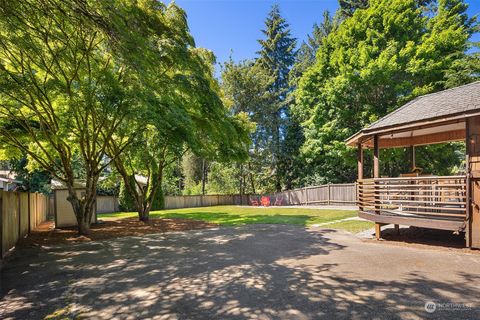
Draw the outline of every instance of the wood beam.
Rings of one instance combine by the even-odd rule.
[[[380,215],[372,213],[360,211],[358,215],[359,217],[364,219],[382,224],[396,224],[426,228],[455,231],[461,230],[465,221],[459,220],[455,220],[437,219],[427,218],[409,217],[390,215]]]
[[[391,138],[385,137],[379,139],[379,148],[391,148],[408,147],[413,146],[435,144],[447,142],[458,141],[464,141],[466,136],[465,133],[465,129],[459,130],[434,133],[430,134],[410,137]],[[373,144],[370,139],[364,146],[371,148],[375,146]]]

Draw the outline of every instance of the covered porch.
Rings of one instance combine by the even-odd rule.
[[[359,216],[375,222],[376,237],[381,239],[381,229],[383,225],[392,224],[397,228],[401,225],[465,232],[466,247],[480,248],[480,93],[480,81],[471,84],[420,97],[405,105],[362,130],[347,140],[347,145],[358,148],[358,196]],[[460,142],[465,144],[465,166],[448,176],[441,176],[416,170],[416,147],[447,142]],[[408,150],[410,170],[395,177],[380,176],[381,166],[380,149],[404,148]],[[365,178],[364,150],[373,149],[373,164],[371,177]]]

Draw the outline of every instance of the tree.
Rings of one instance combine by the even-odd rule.
[[[346,18],[353,16],[354,12],[358,9],[366,9],[369,5],[369,0],[339,0],[339,2],[340,10],[339,8],[340,15]]]
[[[173,4],[166,9],[174,11],[165,16],[175,20],[168,25],[177,25],[183,37],[178,37],[173,44],[174,62],[163,64],[156,60],[150,65],[148,74],[156,75],[149,79],[149,83],[157,85],[152,88],[152,95],[143,105],[134,122],[144,125],[141,132],[136,131],[129,125],[121,126],[122,137],[136,136],[137,141],[133,143],[119,156],[114,161],[116,169],[123,179],[125,187],[133,198],[141,221],[148,221],[150,212],[156,201],[162,204],[163,192],[162,188],[165,170],[171,165],[175,164],[188,150],[204,159],[230,160],[231,159],[242,160],[246,158],[249,143],[246,119],[239,115],[234,117],[225,107],[221,98],[219,87],[213,75],[214,55],[207,50],[196,48],[189,34],[184,12]],[[111,141],[107,149],[108,154],[118,154],[118,148],[115,141]],[[146,176],[145,184],[131,178],[136,174]]]
[[[51,176],[48,171],[36,170],[28,170],[28,161],[26,156],[25,156],[18,159],[14,158],[9,160],[9,165],[13,173],[14,171],[16,175],[15,179],[21,181],[24,188],[30,192],[40,192],[45,194],[49,194],[50,190],[50,186]]]
[[[222,81],[221,85],[228,105],[234,114],[246,114],[251,122],[255,124],[255,128],[251,128],[250,134],[251,144],[249,150],[249,160],[244,164],[238,164],[239,189],[248,193],[267,192],[273,190],[274,186],[271,182],[271,152],[270,154],[271,132],[270,121],[272,112],[271,108],[274,95],[270,90],[272,83],[272,79],[268,71],[257,64],[253,61],[246,61],[235,63],[231,60],[223,66],[221,75]]]
[[[296,55],[294,64],[289,74],[290,84],[295,87],[303,73],[314,64],[317,51],[321,45],[323,40],[333,31],[337,28],[340,22],[339,21],[338,16],[332,17],[329,11],[325,10],[323,13],[323,21],[319,24],[314,24],[312,34],[307,36],[307,41],[303,41]]]
[[[2,2],[0,6],[0,127],[1,139],[7,149],[26,154],[31,165],[45,171],[66,184],[69,194],[68,199],[72,205],[78,224],[79,234],[88,234],[95,203],[96,187],[101,172],[108,164],[104,152],[109,142],[113,139],[117,128],[137,105],[137,76],[130,71],[134,68],[126,62],[135,60],[125,59],[126,47],[135,43],[127,32],[126,19],[119,19],[118,15],[124,2],[112,1],[107,4],[79,1],[51,1],[28,0],[19,2]],[[84,169],[85,193],[81,196],[74,190],[74,183],[77,179],[74,168],[75,159],[79,159]],[[127,139],[118,143],[120,153],[129,142]],[[141,54],[130,53],[130,58],[141,59]]]
[[[300,152],[300,149],[304,142],[304,135],[300,120],[295,114],[291,114],[286,120],[285,137],[282,147],[281,172],[283,177],[286,189],[291,189],[296,186],[300,186],[311,181],[305,181],[305,178],[309,173],[305,171],[304,160]],[[317,51],[326,37],[337,28],[339,22],[338,15],[332,17],[328,11],[324,11],[323,16],[323,21],[319,24],[314,25],[312,34],[308,36],[307,42],[303,42],[296,55],[295,62],[289,74],[290,85],[294,88],[296,88],[301,77],[314,64]],[[293,90],[288,97],[288,102],[291,106],[295,104]]]
[[[449,72],[459,60],[465,58],[469,37],[473,30],[472,22],[465,14],[466,5],[461,0],[440,0],[433,15],[425,16],[425,8],[416,0],[371,0],[368,9],[358,10],[351,18],[345,19],[338,28],[327,37],[318,51],[316,64],[304,74],[295,93],[295,113],[302,121],[305,133],[306,140],[302,148],[310,172],[320,173],[322,182],[342,182],[355,180],[356,171],[355,150],[345,148],[344,140],[363,127],[419,95],[443,89]],[[431,148],[439,157],[454,152],[448,147]],[[391,158],[387,155],[382,162],[388,167]]]
[[[291,67],[295,60],[295,52],[296,40],[291,35],[288,23],[280,14],[278,5],[274,5],[271,10],[265,22],[265,29],[261,31],[265,35],[265,40],[259,40],[261,47],[256,63],[266,71],[271,78],[271,84],[269,90],[273,97],[271,104],[268,109],[263,111],[268,115],[268,122],[262,123],[257,123],[257,125],[264,125],[266,133],[271,135],[270,138],[269,148],[271,155],[271,165],[274,182],[275,190],[280,191],[282,187],[281,158],[284,123],[283,119],[288,119],[289,115],[287,96],[291,89],[288,76]]]

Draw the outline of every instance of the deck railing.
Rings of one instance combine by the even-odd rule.
[[[380,178],[358,180],[358,204],[361,211],[379,214],[390,215],[396,215],[439,218],[448,219],[465,219],[467,210],[466,209],[466,176],[424,176],[420,177]]]

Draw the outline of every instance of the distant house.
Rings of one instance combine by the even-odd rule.
[[[381,227],[386,224],[404,225],[465,232],[467,247],[480,248],[480,82],[475,82],[470,84],[419,97],[415,99],[361,130],[347,140],[346,144],[358,148],[358,192],[359,216],[375,222],[377,239],[381,237]],[[460,141],[466,144],[465,169],[453,176],[439,176],[420,172],[415,166],[415,147],[421,145],[437,144],[452,141]],[[379,150],[388,148],[409,148],[411,170],[397,177],[384,177],[380,175],[381,158]],[[373,149],[373,176],[368,177],[364,169],[364,149]]]
[[[3,177],[0,176],[0,189],[6,191],[17,191],[23,184],[23,182],[21,181],[9,178]]]

